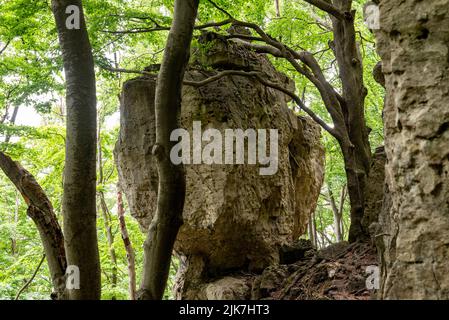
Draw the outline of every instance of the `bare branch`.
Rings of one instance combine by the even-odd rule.
[[[5,45],[4,45],[2,49],[0,49],[0,55],[3,54],[3,53],[8,47],[11,42],[11,40],[8,40]]]
[[[104,33],[119,34],[133,34],[146,33],[162,31],[169,31],[171,27],[167,26],[163,26],[157,25],[156,27],[150,28],[142,28],[126,30],[113,31],[109,30],[105,30],[101,31]],[[194,29],[197,30],[201,30],[214,27],[218,27],[226,25],[232,23],[232,19],[228,19],[218,22],[213,22],[207,23],[200,25],[195,26]]]
[[[306,2],[332,15],[336,18],[341,20],[345,19],[345,16],[343,12],[342,12],[330,3],[324,0],[303,0]]]
[[[26,282],[24,286],[20,289],[15,298],[15,300],[18,300],[21,294],[32,282],[36,276],[42,265],[47,255],[43,254],[42,258],[34,272],[30,279]]]
[[[105,70],[108,71],[118,73],[140,74],[143,75],[156,76],[156,74],[150,72],[137,70],[127,69],[119,68],[115,68],[103,65],[99,65],[100,68]]]
[[[229,13],[224,9],[217,5],[214,1],[210,0],[206,0],[211,4],[218,10],[223,13],[228,17],[233,20],[235,20],[231,14]]]
[[[235,70],[228,70],[221,72],[216,75],[201,81],[196,82],[194,81],[183,81],[184,85],[196,87],[200,87],[221,79],[222,77],[234,75],[235,76],[241,76],[253,78],[257,79],[261,84],[279,91],[289,96],[293,99],[300,109],[301,109],[305,112],[316,122],[325,130],[338,139],[338,133],[326,123],[310,109],[306,106],[300,98],[294,93],[287,89],[283,86],[267,80],[263,78],[259,72],[250,72]]]

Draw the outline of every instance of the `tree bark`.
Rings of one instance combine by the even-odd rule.
[[[86,28],[81,0],[52,0],[52,9],[56,23],[65,71],[66,87],[67,126],[63,205],[65,243],[68,264],[77,266],[80,271],[80,288],[69,290],[69,298],[74,300],[83,299],[99,299],[101,292],[101,281],[99,257],[97,241],[96,216],[96,90],[93,55]],[[79,29],[68,29],[65,22],[69,16],[66,12],[67,6],[75,5],[79,10]]]
[[[337,242],[341,242],[343,240],[342,236],[341,227],[341,213],[338,208],[332,191],[329,185],[328,186],[329,202],[330,202],[333,213],[334,219],[334,230]]]
[[[6,175],[17,188],[21,194],[28,206],[27,214],[33,221],[38,229],[43,246],[49,268],[54,289],[52,296],[53,299],[65,299],[65,274],[67,266],[66,256],[64,246],[64,237],[51,203],[43,190],[32,175],[17,162],[15,162],[8,156],[0,151],[0,167]]]
[[[19,106],[15,106],[13,112],[13,113],[9,121],[11,125],[13,125],[15,124],[19,109]],[[5,143],[9,143],[11,137],[10,133],[6,133],[5,138]]]
[[[179,117],[181,106],[181,97],[182,83],[190,52],[190,47],[199,0],[175,0],[175,6],[173,23],[170,30],[157,84],[155,102],[156,128],[156,144],[153,149],[153,154],[157,160],[159,180],[157,206],[156,213],[150,226],[148,235],[144,245],[144,266],[141,287],[138,294],[138,299],[162,299],[168,277],[173,246],[179,229],[182,224],[182,215],[185,197],[185,173],[182,165],[175,165],[171,162],[169,154],[174,142],[170,142],[170,135],[173,130],[180,127]]]
[[[313,248],[317,248],[317,236],[315,220],[315,214],[313,213],[310,218],[310,220],[308,226],[309,238],[312,244]]]
[[[279,1],[281,0],[274,0],[275,8],[276,12],[276,16],[279,17],[281,16],[280,9],[280,3]]]
[[[347,185],[351,208],[351,224],[349,232],[349,242],[368,240],[368,231],[364,230],[361,223],[364,212],[364,187],[370,167],[371,151],[368,137],[369,131],[366,125],[364,110],[365,98],[368,90],[364,87],[362,61],[356,40],[356,34],[354,22],[355,13],[352,9],[352,0],[334,0],[333,5],[340,11],[344,13],[344,19],[338,19],[331,15],[334,36],[332,47],[337,60],[342,87],[342,97],[344,101],[341,104],[348,140],[340,139],[340,144],[343,155],[347,177]]]
[[[118,187],[117,195],[118,215],[122,239],[124,243],[125,249],[127,256],[128,266],[129,288],[129,295],[131,300],[136,300],[136,283],[135,260],[135,255],[132,244],[129,237],[126,225],[125,216],[125,212],[123,202],[122,193]]]

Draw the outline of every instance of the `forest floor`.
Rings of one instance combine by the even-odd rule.
[[[325,299],[340,300],[366,300],[375,298],[375,292],[367,288],[367,278],[371,275],[367,270],[367,266],[377,266],[378,259],[375,247],[369,243],[360,243],[350,244],[342,242],[317,251],[310,247],[305,250],[302,258],[293,263],[270,267],[265,270],[260,279],[258,289],[259,299],[292,300],[321,300]]]

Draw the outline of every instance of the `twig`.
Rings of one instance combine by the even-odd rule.
[[[43,254],[42,258],[35,271],[31,278],[26,282],[24,286],[20,289],[15,298],[15,300],[18,300],[20,295],[31,283],[34,279],[38,272],[46,257],[46,256],[47,255]]]
[[[0,49],[0,55],[6,50],[9,45],[11,41],[12,40],[8,40],[2,49]]]

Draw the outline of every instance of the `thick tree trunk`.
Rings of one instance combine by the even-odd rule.
[[[348,194],[350,199],[351,209],[351,224],[349,232],[349,241],[352,242],[360,240],[366,240],[368,236],[367,230],[363,230],[361,222],[364,214],[364,186],[370,167],[371,151],[368,137],[369,131],[365,124],[364,105],[367,90],[364,86],[363,77],[363,68],[362,61],[356,40],[356,34],[354,22],[355,11],[352,11],[352,0],[334,0],[333,3],[336,8],[345,13],[345,19],[338,19],[332,16],[334,39],[332,45],[337,61],[339,68],[339,74],[342,85],[342,96],[345,102],[341,104],[349,140],[340,142],[343,154],[348,183]]]
[[[397,0],[382,0],[380,4],[380,30],[376,32],[378,50],[381,56],[387,94],[384,111],[386,163],[386,178],[392,202],[392,207],[385,220],[381,233],[385,249],[380,251],[383,255],[381,297],[385,299],[449,299],[449,129],[449,61],[448,57],[449,31],[449,0],[431,1]]]
[[[44,249],[48,264],[54,289],[52,296],[55,299],[65,299],[65,274],[67,265],[64,244],[64,238],[52,206],[50,201],[43,190],[32,175],[18,163],[13,161],[11,158],[2,152],[0,152],[0,167],[6,175],[18,189],[28,206],[27,214],[34,222],[39,232]]]
[[[168,38],[166,47],[158,78],[155,101],[156,129],[156,144],[153,149],[153,154],[156,158],[159,178],[157,208],[156,213],[150,226],[148,236],[144,245],[144,266],[141,287],[138,294],[138,299],[162,299],[168,277],[173,246],[179,229],[182,224],[182,215],[185,197],[185,173],[182,165],[174,165],[171,161],[169,156],[171,148],[175,142],[170,142],[170,135],[172,131],[180,127],[179,117],[181,106],[181,97],[182,83],[190,52],[190,44],[193,34],[193,30],[198,8],[199,0],[175,0],[174,20]]]
[[[133,248],[128,233],[126,225],[125,216],[125,212],[123,202],[122,193],[118,188],[117,194],[117,198],[118,214],[120,229],[126,252],[127,256],[128,266],[129,288],[129,295],[131,300],[136,300],[136,283],[135,260],[135,256]]]
[[[63,206],[65,242],[68,264],[76,266],[80,269],[80,288],[69,290],[69,299],[99,299],[101,291],[100,267],[97,240],[96,215],[96,89],[93,57],[85,23],[81,0],[52,0],[52,8],[55,18],[64,65],[66,84],[67,127]],[[71,22],[79,19],[79,30],[74,22],[74,28],[68,28],[66,21]],[[71,9],[78,8],[79,17],[76,9],[68,12],[75,12],[73,17],[65,12],[70,5]]]

